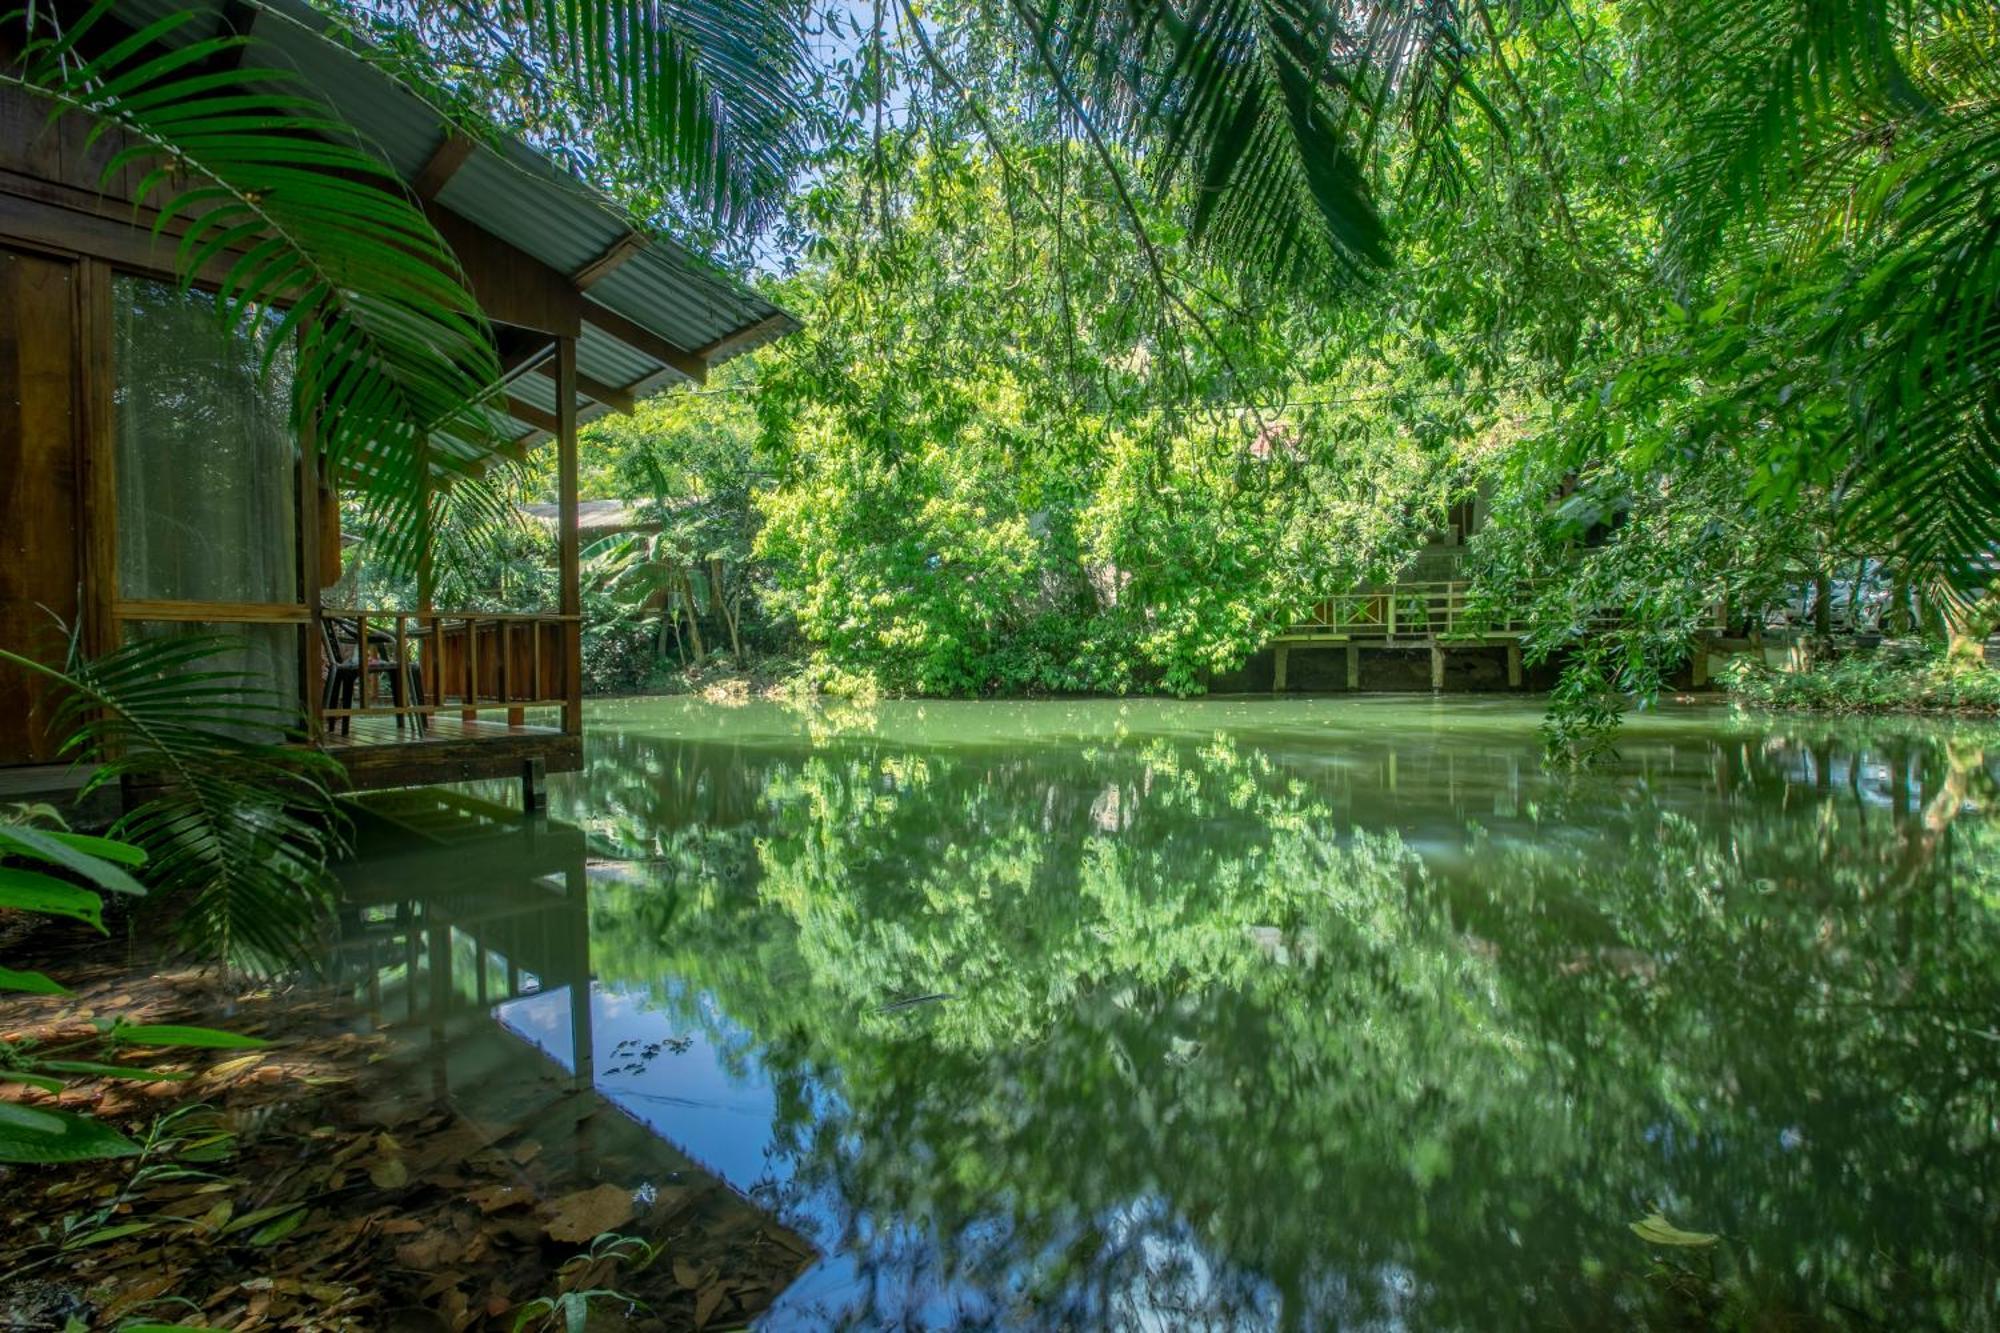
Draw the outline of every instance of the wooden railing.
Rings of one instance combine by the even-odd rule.
[[[1505,610],[1493,615],[1474,615],[1470,581],[1399,582],[1393,586],[1349,591],[1329,596],[1301,613],[1279,638],[1369,641],[1403,641],[1503,639],[1519,638],[1530,626],[1525,610],[1536,585],[1524,584]],[[1606,608],[1589,618],[1592,625],[1609,626],[1620,622],[1621,612]],[[1719,600],[1712,608],[1707,630],[1720,631],[1725,625],[1725,609]]]
[[[1355,590],[1329,596],[1301,613],[1287,630],[1284,637],[1316,637],[1387,640],[1516,635],[1526,629],[1526,618],[1511,612],[1497,618],[1471,616],[1471,583],[1462,581],[1402,582],[1390,587]]]
[[[521,725],[528,708],[558,706],[564,709],[564,730],[579,729],[578,617],[547,614],[324,608],[320,613],[319,645],[328,663],[315,712],[322,729],[344,730],[342,720],[357,717],[397,717],[421,727],[427,719],[444,713],[472,722],[483,713],[504,712],[510,725]]]

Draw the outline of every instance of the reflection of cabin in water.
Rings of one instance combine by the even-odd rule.
[[[204,631],[234,640],[233,662],[295,695],[308,722],[305,740],[336,756],[360,788],[572,769],[581,761],[578,423],[706,375],[708,368],[796,328],[794,319],[664,239],[635,233],[620,210],[521,142],[462,134],[376,62],[324,35],[329,20],[302,0],[267,0],[256,7],[194,0],[195,18],[166,37],[177,44],[256,24],[240,67],[290,70],[389,162],[455,253],[496,338],[506,381],[491,405],[503,455],[521,456],[553,440],[558,453],[560,604],[534,614],[500,614],[434,605],[427,533],[416,595],[406,606],[341,604],[339,497],[363,480],[292,433],[284,355],[269,378],[257,372],[259,348],[223,334],[205,291],[226,270],[212,264],[191,292],[175,283],[179,224],[133,202],[134,168],[104,180],[102,166],[126,145],[74,115],[51,123],[49,105],[17,87],[0,87],[0,645],[53,657],[63,650],[51,614],[74,627],[92,656],[136,637]],[[0,669],[0,768],[49,770],[9,774],[10,791],[64,784],[37,677]],[[439,489],[487,469],[495,456],[436,440],[424,445],[427,484]],[[160,11],[149,0],[119,0],[92,32],[114,41]]]
[[[596,982],[590,954],[588,844],[583,830],[439,787],[364,794],[353,801],[361,855],[340,866],[339,937],[325,964],[325,980],[345,1002],[342,1019],[350,1028],[383,1034],[390,1083],[426,1110],[449,1108],[484,1151],[526,1163],[551,1193],[606,1182],[631,1189],[649,1205],[621,1229],[656,1242],[697,1218],[710,1246],[761,1246],[767,1288],[738,1296],[737,1316],[753,1315],[820,1255],[815,1244],[648,1120],[634,1097],[633,1055],[617,1034],[661,1027],[664,1016],[632,1017],[641,1006]],[[508,1180],[527,1180],[510,1166]]]

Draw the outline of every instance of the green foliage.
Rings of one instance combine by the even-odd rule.
[[[1858,651],[1796,671],[1774,670],[1749,657],[1733,658],[1719,675],[1728,690],[1739,702],[1758,709],[1834,713],[1932,712],[1989,715],[2000,714],[2000,674],[1982,665],[1954,664],[1935,652],[1908,656]]]
[[[301,727],[296,702],[240,671],[216,668],[212,660],[234,648],[226,637],[178,636],[136,640],[92,661],[75,652],[62,673],[1,648],[0,660],[51,678],[62,694],[50,721],[70,759],[94,765],[83,793],[121,782],[158,791],[122,815],[112,835],[144,850],[150,884],[177,911],[176,928],[187,943],[213,959],[251,968],[274,968],[304,957],[329,899],[328,859],[340,846],[344,819],[330,792],[341,770],[323,754],[283,742]]]
[[[140,897],[145,891],[126,869],[148,865],[144,849],[114,839],[76,834],[61,826],[53,809],[20,806],[0,818],[0,911],[74,917],[104,934],[101,892]],[[137,1025],[106,1019],[95,1038],[48,1047],[31,1039],[0,1039],[0,1081],[56,1094],[73,1078],[112,1078],[151,1081],[182,1079],[188,1076],[111,1062],[121,1045],[235,1047],[262,1047],[266,1042],[205,1028]],[[57,1108],[0,1101],[0,1162],[16,1164],[60,1164],[111,1157],[144,1156],[149,1149],[93,1117]],[[43,974],[0,967],[0,990],[43,995],[65,995],[64,987]],[[72,1058],[84,1048],[102,1057],[91,1061]],[[89,1243],[94,1227],[75,1243]]]
[[[1255,317],[1231,307],[1227,275],[1191,267],[1178,276],[1216,289],[1178,304],[1152,284],[1145,252],[1121,229],[1110,173],[1086,150],[1041,144],[1030,127],[999,144],[964,141],[941,132],[885,140],[907,181],[856,211],[851,193],[875,190],[870,162],[846,159],[805,205],[819,228],[815,266],[785,289],[807,328],[759,357],[757,405],[771,480],[759,495],[766,606],[792,622],[832,670],[872,676],[892,690],[939,694],[1201,689],[1331,588],[1393,571],[1470,480],[1463,461],[1486,448],[1502,404],[1489,393],[1446,404],[1406,395],[1417,359],[1329,346],[1308,305],[1277,300]],[[1384,402],[1364,418],[1340,412],[1333,386]],[[1245,402],[1253,390],[1296,401],[1265,411]]]
[[[517,1309],[512,1327],[516,1332],[563,1329],[564,1333],[584,1333],[590,1322],[590,1310],[596,1306],[623,1306],[628,1314],[645,1307],[643,1302],[613,1288],[581,1286],[585,1280],[601,1280],[604,1271],[628,1265],[630,1276],[644,1271],[658,1256],[658,1251],[638,1237],[607,1233],[595,1237],[588,1248],[565,1261],[558,1272],[558,1292],[527,1302]]]
[[[147,1201],[148,1188],[169,1181],[221,1181],[225,1178],[205,1168],[233,1154],[237,1135],[224,1117],[208,1106],[196,1104],[179,1108],[156,1119],[138,1141],[126,1140],[121,1152],[103,1154],[131,1158],[131,1172],[118,1187],[79,1204],[77,1208],[36,1228],[40,1239],[18,1256],[12,1277],[72,1257],[78,1250],[144,1233],[201,1227],[201,1219],[153,1212]],[[118,1325],[121,1330],[183,1326],[130,1321]],[[180,1298],[166,1297],[149,1304],[171,1308],[190,1304]],[[235,1229],[246,1220],[239,1217],[230,1229]]]

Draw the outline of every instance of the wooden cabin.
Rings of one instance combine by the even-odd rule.
[[[578,425],[658,391],[703,381],[708,368],[797,328],[796,320],[667,240],[633,231],[618,208],[522,142],[456,134],[435,109],[379,67],[325,36],[325,18],[298,0],[184,0],[213,14],[184,28],[194,37],[250,29],[240,61],[301,73],[336,115],[393,164],[451,246],[497,335],[513,451],[558,450],[561,605],[544,614],[500,615],[433,605],[427,577],[408,606],[338,605],[339,541],[335,485],[288,425],[288,383],[257,373],[255,353],[220,330],[211,296],[176,284],[175,234],[101,173],[116,139],[86,146],[87,124],[71,115],[53,123],[41,99],[0,86],[0,645],[59,659],[58,619],[77,628],[87,654],[145,635],[207,629],[240,643],[237,662],[297,693],[311,743],[336,755],[361,789],[577,768],[582,754],[576,440]],[[24,794],[62,771],[36,678],[0,667],[0,792]],[[162,12],[162,0],[120,0],[113,17],[137,25]]]

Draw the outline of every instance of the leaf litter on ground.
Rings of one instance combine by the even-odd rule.
[[[172,1136],[137,1156],[58,1168],[0,1167],[0,1325],[10,1324],[26,1293],[56,1287],[93,1328],[135,1323],[240,1330],[506,1329],[531,1301],[607,1283],[637,1298],[621,1326],[645,1330],[714,1329],[752,1318],[817,1256],[807,1243],[587,1092],[564,1091],[531,1124],[478,1119],[429,1093],[427,1067],[395,1033],[374,1031],[343,997],[268,986],[247,991],[215,974],[107,960],[70,948],[54,960],[71,993],[15,998],[8,1009],[9,1036],[49,1040],[92,1030],[96,1015],[115,1012],[159,1041],[147,1066],[165,1077],[143,1082],[78,1068],[63,1091],[14,1099],[27,1109],[89,1111],[144,1143],[166,1123]],[[614,1258],[592,1258],[592,1240],[627,1230],[668,1261],[625,1275]],[[235,1044],[167,1041],[214,1025],[248,1040]]]

